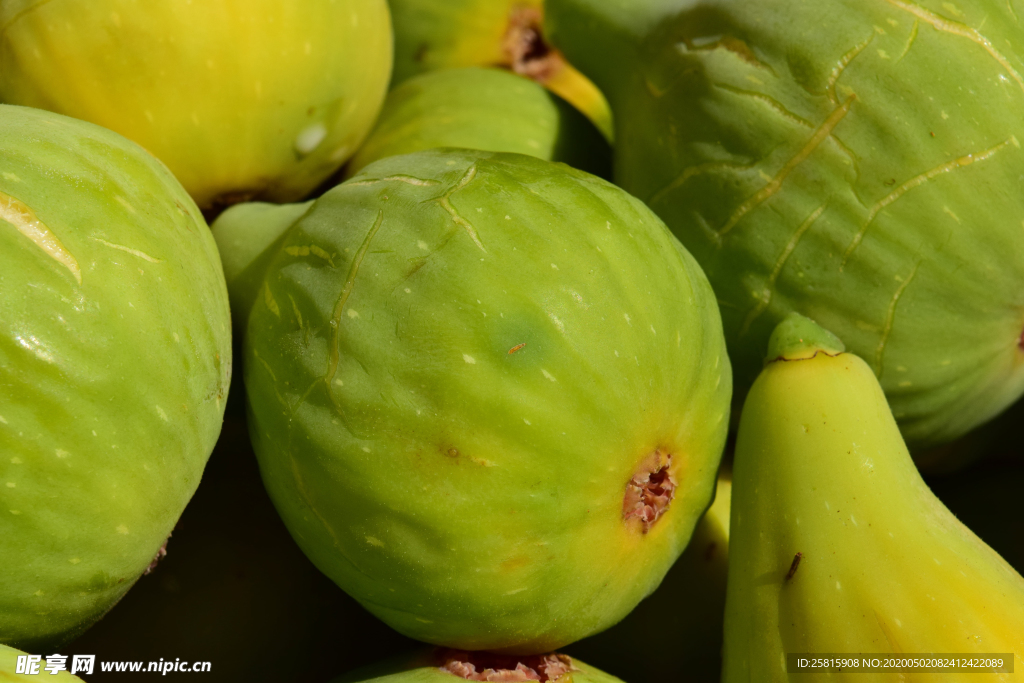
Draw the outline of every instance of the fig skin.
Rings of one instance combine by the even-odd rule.
[[[251,434],[267,488],[294,538],[318,567],[377,616],[411,638],[467,650],[489,649],[522,654],[548,652],[614,624],[655,588],[685,546],[711,498],[727,428],[731,380],[713,296],[699,268],[646,207],[619,189],[586,173],[526,156],[461,150],[437,150],[381,160],[317,200],[284,234],[249,315],[245,346]],[[676,487],[671,503],[645,533],[643,520],[623,513],[631,482],[658,453]]]
[[[535,82],[501,69],[468,67],[433,71],[408,79],[390,92],[374,130],[345,169],[349,178],[370,163],[384,157],[441,147],[454,147],[526,154],[550,161],[557,161],[605,178],[611,175],[611,149],[596,128],[572,106]]]
[[[47,109],[102,125],[139,143],[164,161],[204,211],[255,198],[279,202],[300,200],[332,174],[356,151],[378,114],[386,92],[392,64],[392,32],[386,0],[205,0],[196,3],[173,0],[8,0],[0,8],[0,101]]]
[[[880,381],[910,449],[916,454],[953,440],[996,416],[1024,393],[1024,230],[1024,181],[1019,170],[1024,162],[1024,78],[1019,67],[1024,51],[1024,28],[1010,4],[993,0],[877,0],[731,2],[722,0],[547,0],[548,36],[609,97],[618,127],[614,181],[649,204],[705,268],[720,303],[740,401],[760,371],[763,352],[773,328],[792,311],[819,321],[869,364]]]
[[[749,393],[741,416],[734,463],[729,565],[725,621],[723,681],[862,681],[865,674],[837,672],[787,673],[785,662],[787,653],[960,653],[982,656],[989,653],[1012,653],[1014,674],[988,675],[989,680],[1024,681],[1024,578],[952,514],[924,483],[908,452],[879,385],[867,362],[835,345],[831,333],[804,335],[805,344],[793,344],[784,331],[808,320],[793,313],[773,334],[768,363]],[[978,673],[938,672],[933,679],[953,682],[978,680]],[[901,674],[890,672],[876,675],[876,680],[892,680]]]
[[[38,110],[0,104],[0,250],[5,255],[0,290],[0,534],[0,643],[32,649],[54,646],[77,635],[111,608],[153,561],[195,489],[220,430],[231,373],[231,332],[226,288],[215,244],[197,207],[165,167],[139,146],[99,126]]]

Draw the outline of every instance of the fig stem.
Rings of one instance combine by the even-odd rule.
[[[782,360],[788,361],[809,359],[821,352],[834,356],[844,352],[846,347],[839,338],[810,319],[797,313],[790,313],[775,329],[770,338],[766,363]]]

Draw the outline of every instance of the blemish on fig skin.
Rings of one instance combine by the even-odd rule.
[[[167,557],[167,545],[170,538],[170,534],[159,549],[151,562],[147,568],[143,573],[143,575],[148,575],[152,573],[163,558]]]
[[[789,570],[785,577],[785,581],[791,580],[795,574],[799,566],[802,559],[802,552],[797,552],[795,555]]]
[[[506,682],[527,681],[555,681],[570,672],[579,670],[573,665],[571,657],[555,653],[523,656],[503,655],[484,652],[470,652],[442,649],[437,652],[441,670],[466,680]]]
[[[1021,335],[1018,339],[1018,347],[1024,350],[1024,332],[1023,330]]]
[[[623,516],[624,522],[637,517],[643,525],[643,533],[647,533],[657,521],[667,510],[672,501],[677,484],[670,475],[671,455],[657,450],[642,463],[626,486],[626,490],[623,502]]]

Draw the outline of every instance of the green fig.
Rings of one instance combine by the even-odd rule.
[[[0,642],[33,649],[71,638],[106,613],[155,559],[195,489],[220,429],[231,372],[231,342],[227,292],[214,241],[195,203],[162,164],[134,143],[95,125],[39,110],[4,105],[0,107],[0,252],[5,255],[0,294]]]
[[[1024,667],[1024,579],[955,517],[926,486],[914,465],[871,367],[853,353],[845,352],[834,336],[798,316],[787,318],[773,334],[767,365],[749,392],[741,416],[734,463],[723,681],[862,680],[863,673],[795,672],[787,666],[787,655],[797,653],[824,654],[1003,653],[1015,673],[1001,675],[997,680],[1023,680]],[[941,681],[975,681],[977,673],[941,673]],[[897,680],[897,674],[889,671],[875,680]]]
[[[60,663],[66,668],[57,669],[55,664],[50,664],[45,656],[39,655],[31,662],[27,661],[30,655],[10,647],[0,644],[0,683],[12,683],[45,680],[57,683],[68,683],[76,681],[82,682],[82,678],[68,673],[74,665],[73,659],[69,658]],[[53,668],[52,672],[45,668],[49,665]],[[19,657],[25,658],[19,666]]]
[[[245,342],[245,376],[254,446],[270,496],[299,545],[322,571],[394,629],[419,640],[467,650],[499,650],[519,654],[547,652],[613,625],[653,590],[684,548],[712,496],[727,427],[731,378],[711,289],[696,264],[648,208],[615,186],[580,171],[529,156],[464,150],[435,150],[380,160],[324,195],[283,232],[249,316]],[[220,217],[214,231],[229,230],[233,219],[259,220],[238,206]]]
[[[547,160],[563,162],[578,169],[603,176],[610,175],[610,147],[593,125],[574,108],[536,83],[507,71],[494,68],[467,67],[434,71],[411,78],[390,91],[375,129],[345,170],[350,176],[380,158],[439,147],[455,147],[526,154]]]
[[[567,654],[581,657],[604,670],[625,675],[636,681],[672,681],[676,683],[701,683],[720,680],[723,624],[727,580],[731,479],[726,475],[720,475],[714,502],[699,523],[687,548],[666,575],[660,586],[619,623],[605,631],[567,647]]]
[[[254,198],[288,202],[302,198],[340,167],[353,154],[372,126],[385,94],[392,64],[392,33],[386,0],[204,0],[196,3],[173,0],[7,0],[0,5],[0,101],[47,109],[103,125],[141,144],[165,163],[204,210]]]
[[[793,310],[819,321],[868,363],[880,381],[906,441],[915,453],[954,439],[997,415],[1024,392],[1024,230],[1024,186],[1020,170],[1024,157],[1024,67],[1024,30],[1011,4],[998,0],[851,0],[732,2],[717,0],[548,0],[546,8],[551,39],[609,96],[618,129],[614,181],[649,204],[703,265],[719,299],[740,399],[760,371],[761,356],[773,328]]]
[[[453,683],[458,680],[491,681],[540,681],[554,683],[623,683],[618,679],[567,655],[554,653],[519,657],[481,652],[466,652],[437,648],[412,653],[354,671],[335,680],[334,683]]]
[[[569,102],[588,117],[610,141],[612,134],[612,122],[607,100],[599,90],[545,41],[542,30],[543,0],[391,0],[395,35],[395,59],[392,86],[397,85],[418,74],[439,69],[470,66],[503,67],[537,81]]]

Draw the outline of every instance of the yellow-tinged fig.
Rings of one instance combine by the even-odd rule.
[[[734,469],[723,681],[908,681],[896,673],[787,673],[787,653],[876,653],[905,655],[917,653],[1011,653],[1013,673],[990,674],[983,680],[1024,681],[1024,579],[949,512],[924,483],[912,461],[873,372],[858,356],[845,352],[834,336],[794,313],[772,335],[768,363],[748,395],[741,418]],[[976,673],[914,674],[913,680],[981,681]]]
[[[5,0],[0,3],[0,101],[47,109],[105,126],[137,142],[162,159],[203,209],[253,198],[284,202],[302,198],[348,160],[368,133],[384,99],[392,62],[392,33],[386,0],[205,0],[196,3],[171,0]]]
[[[395,34],[395,65],[392,85],[396,85],[415,75],[436,69],[472,66],[501,66],[533,79],[572,104],[589,118],[610,141],[613,134],[611,111],[604,96],[596,86],[565,60],[561,53],[546,42],[542,33],[543,0],[391,0]]]

